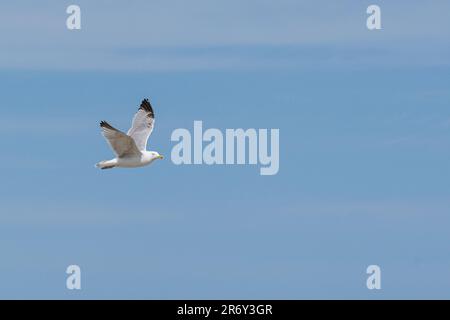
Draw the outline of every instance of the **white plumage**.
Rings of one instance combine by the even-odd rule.
[[[100,124],[104,136],[116,155],[116,158],[100,162],[95,165],[102,169],[108,169],[116,167],[127,167],[129,168],[145,166],[153,162],[154,160],[163,158],[158,152],[146,150],[147,142],[153,130],[154,124],[154,114],[153,109],[148,99],[144,99],[133,119],[131,127],[126,134],[115,128],[105,121],[101,121]]]

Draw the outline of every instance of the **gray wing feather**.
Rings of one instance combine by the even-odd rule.
[[[138,155],[140,154],[140,152],[136,145],[134,140],[131,137],[109,125],[106,121],[101,121],[100,125],[103,134],[109,144],[118,157],[122,157]]]

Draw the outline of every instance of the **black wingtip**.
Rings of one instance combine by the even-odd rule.
[[[153,109],[148,99],[146,98],[142,100],[140,107],[140,109],[142,109],[148,112],[153,116],[154,112],[153,113]]]
[[[100,127],[103,128],[114,129],[110,124],[105,121],[101,121],[100,123]]]

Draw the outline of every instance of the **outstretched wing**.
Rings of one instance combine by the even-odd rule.
[[[104,121],[100,121],[100,127],[102,128],[102,132],[111,147],[118,157],[123,157],[128,156],[139,155],[140,152],[136,145],[134,140],[129,136],[122,132],[116,129]]]
[[[133,119],[131,127],[127,133],[127,135],[131,136],[134,140],[138,149],[142,151],[146,150],[147,141],[153,130],[154,124],[154,113],[151,105],[148,99],[144,99],[141,104],[138,110]]]

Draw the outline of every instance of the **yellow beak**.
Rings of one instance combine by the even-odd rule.
[[[160,154],[158,158],[161,159],[165,158],[161,155]]]

